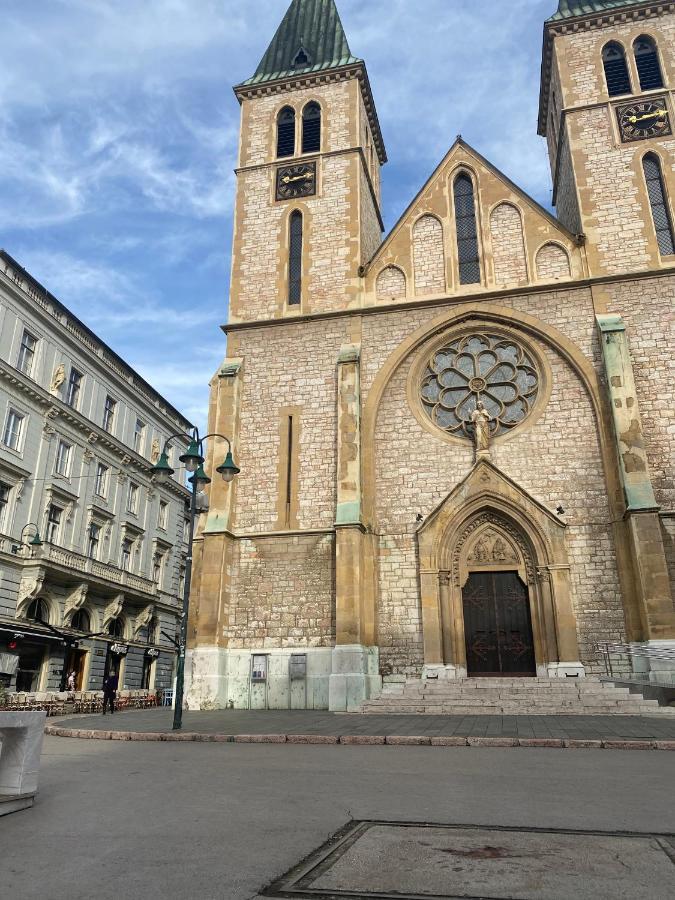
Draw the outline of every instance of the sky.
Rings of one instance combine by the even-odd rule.
[[[0,68],[0,245],[193,422],[204,428],[210,379],[225,354],[225,338],[219,326],[227,320],[232,221],[239,109],[231,87],[253,74],[291,0],[0,0],[3,46]],[[366,62],[389,158],[383,172],[383,215],[388,232],[459,134],[544,206],[551,205],[550,173],[543,140],[536,131],[543,20],[557,9],[556,0],[337,0],[352,53]]]

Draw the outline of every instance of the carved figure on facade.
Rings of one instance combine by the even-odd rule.
[[[62,363],[55,368],[52,378],[50,389],[51,393],[57,393],[60,389],[65,380],[65,365]]]
[[[34,600],[41,591],[44,583],[45,574],[42,570],[37,572],[27,573],[22,576],[18,591],[17,600],[17,608],[18,610],[25,606]]]
[[[453,580],[456,586],[461,586],[460,564],[464,547],[479,528],[486,524],[494,525],[496,529],[511,540],[517,549],[517,552],[508,546],[506,539],[496,532],[491,532],[494,536],[495,541],[499,540],[500,544],[495,558],[495,542],[488,542],[488,549],[481,548],[479,552],[486,554],[487,559],[476,559],[475,553],[479,545],[469,555],[468,562],[487,564],[494,562],[519,562],[518,553],[524,563],[528,585],[535,582],[535,567],[528,548],[519,532],[509,522],[492,512],[486,512],[476,517],[467,527],[459,538],[453,551]],[[504,560],[501,555],[507,556]]]
[[[63,618],[64,624],[68,625],[74,614],[84,606],[87,597],[88,587],[88,583],[80,583],[74,587],[66,597],[65,601]]]
[[[111,600],[105,608],[103,615],[103,625],[104,630],[110,622],[116,620],[121,614],[124,604],[125,596],[123,593],[119,593]]]
[[[135,638],[142,629],[148,627],[154,615],[155,609],[154,604],[148,604],[135,618],[133,624],[133,630],[134,636]]]
[[[158,438],[154,438],[152,442],[151,449],[150,460],[153,465],[156,464],[159,459],[161,451],[160,442]]]
[[[473,425],[474,439],[474,443],[477,457],[484,457],[489,455],[490,437],[490,426],[491,418],[481,401],[478,401],[475,409],[471,415],[471,421]]]

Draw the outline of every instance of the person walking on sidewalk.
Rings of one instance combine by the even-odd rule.
[[[108,704],[109,705],[111,714],[114,714],[114,703],[118,686],[118,677],[113,671],[105,677],[103,684],[103,715],[105,715]]]

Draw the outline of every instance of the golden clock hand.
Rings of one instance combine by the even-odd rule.
[[[631,124],[635,124],[641,121],[649,120],[650,119],[663,117],[667,115],[667,112],[664,110],[658,110],[651,113],[645,114],[639,117],[637,116],[633,116],[629,117],[629,121]]]

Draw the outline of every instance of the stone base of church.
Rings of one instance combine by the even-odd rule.
[[[330,648],[287,648],[235,649],[201,646],[187,652],[185,695],[187,709],[196,710],[235,708],[242,709],[327,709],[339,711],[355,710],[381,688],[378,648],[355,646]]]
[[[329,687],[329,710],[334,711],[358,711],[363,702],[376,694],[381,688],[381,678],[379,674],[379,648],[360,645],[339,645],[332,650],[332,668]]]

